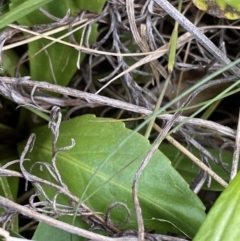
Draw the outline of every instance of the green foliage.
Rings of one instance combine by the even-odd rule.
[[[193,165],[192,161],[187,157],[185,155],[179,160],[178,161],[179,151],[176,147],[172,146],[174,145],[165,144],[161,144],[160,149],[172,162],[172,164],[185,180],[190,184],[194,179],[198,173],[199,172],[199,168],[197,165]],[[218,165],[210,161],[211,169],[217,174],[221,177],[227,182],[229,181],[229,174],[226,170],[225,171],[221,165]],[[230,170],[232,161],[232,157],[233,155],[231,152],[227,151],[223,151],[222,155],[222,159],[226,166],[226,168]],[[218,183],[213,179],[210,188],[208,188],[206,184],[203,187],[203,189],[215,191],[223,191],[224,188]],[[208,148],[207,149],[218,161],[219,157],[219,150]],[[196,149],[193,149],[192,152],[194,155],[200,158],[199,153]]]
[[[5,197],[10,200],[16,202],[18,190],[19,178],[15,177],[11,177],[1,176],[0,181],[0,196]],[[18,159],[17,153],[13,150],[9,150],[9,148],[5,146],[0,146],[0,151],[2,155],[0,166],[1,167],[8,163],[10,161]],[[18,232],[18,218],[16,217],[11,224],[11,229],[17,232]],[[19,165],[15,164],[11,166],[11,170],[19,172]],[[4,208],[0,207],[0,214],[1,214],[5,211]]]
[[[40,40],[28,43],[28,51],[30,67],[30,74],[32,79],[46,81],[64,86],[68,84],[77,70],[78,51],[74,48],[58,43],[54,43],[45,50],[40,51],[52,41],[42,38]],[[66,14],[69,9],[72,16],[75,16],[83,10],[87,10],[98,13],[101,11],[105,3],[105,0],[76,1],[72,0],[61,1],[57,0],[53,0],[51,3],[44,5],[44,9],[51,14],[62,19]],[[21,15],[22,18],[15,19],[22,25],[32,26],[34,25],[53,22],[41,12],[38,9],[30,14],[26,13]],[[96,24],[92,26],[90,41],[95,41],[98,35]],[[78,44],[82,36],[82,31],[80,30],[73,34]],[[11,7],[11,12],[18,8],[19,1],[14,1]],[[67,33],[67,30],[60,33],[52,35],[51,37],[58,38]],[[62,40],[68,41],[68,36]],[[85,55],[81,54],[81,61]],[[26,4],[32,1],[26,1],[25,4]]]
[[[207,217],[196,236],[195,235],[194,241],[204,241],[208,240],[215,241],[233,241],[240,240],[239,218],[240,212],[240,207],[239,203],[240,191],[239,187],[240,183],[240,173],[236,177],[222,193],[215,203],[207,216]]]
[[[0,195],[9,199],[9,200],[16,201],[18,189],[18,186],[19,178],[15,177],[6,177],[2,176],[0,179]],[[18,158],[17,152],[15,150],[11,150],[6,146],[0,146],[0,151],[2,154],[0,162],[0,167],[4,166],[6,164],[10,161],[15,160],[19,159]],[[19,165],[15,164],[13,165],[12,165],[10,169],[15,171],[19,171]]]
[[[94,211],[105,213],[110,205],[114,202],[122,202],[126,204],[131,212],[130,222],[121,229],[138,229],[132,199],[132,185],[134,176],[142,160],[150,148],[149,142],[141,135],[125,128],[123,123],[101,118],[97,118],[91,115],[87,115],[82,117],[63,122],[60,129],[60,136],[58,142],[58,147],[69,146],[71,137],[76,141],[76,145],[73,149],[59,153],[57,160],[57,165],[62,178],[72,193],[77,196]],[[191,162],[185,158],[176,163],[172,161],[178,152],[174,147],[167,145],[162,145],[161,150],[156,153],[140,178],[138,195],[142,209],[146,231],[153,230],[164,233],[168,232],[183,233],[190,237],[195,237],[193,241],[210,240],[239,240],[238,221],[239,209],[238,200],[240,175],[236,178],[222,194],[210,212],[206,220],[203,204],[188,186],[198,172],[198,167],[193,167]],[[30,72],[22,65],[19,72],[22,76],[30,75],[32,79],[46,81],[66,86],[77,71],[78,50],[58,43],[53,44],[44,51],[40,50],[52,42],[43,38],[27,44]],[[62,19],[70,8],[71,16],[77,16],[83,9],[97,14],[101,12],[106,0],[68,0],[64,1],[54,0],[11,0],[11,5],[4,5],[1,9],[0,26],[1,30],[10,23],[17,22],[22,25],[32,26],[54,22],[37,9],[42,7],[51,14]],[[239,0],[193,0],[194,4],[199,8],[218,17],[223,17],[229,19],[240,19],[240,5]],[[51,162],[52,154],[51,134],[46,125],[35,130],[37,137],[34,149],[29,155],[30,161],[26,161],[24,164],[29,171],[34,162]],[[80,238],[60,230],[40,222],[32,240],[74,240]],[[11,200],[16,200],[19,179],[2,177],[0,183],[0,195],[7,197]],[[18,55],[12,50],[3,52],[3,70],[0,74],[15,75],[15,67],[19,61]],[[111,220],[118,224],[126,220],[126,210],[119,206],[112,211]],[[46,169],[41,170],[35,166],[33,170],[34,174],[50,181],[55,182]],[[228,174],[219,166],[212,164],[211,168],[228,182]],[[98,35],[97,25],[93,25],[91,31],[90,42],[95,41]],[[52,198],[56,195],[56,190],[44,185],[45,192]],[[57,203],[69,204],[69,200],[61,193],[57,199]],[[83,31],[79,30],[74,36],[77,42],[84,41]],[[224,162],[231,163],[231,154],[224,151],[223,158]],[[77,218],[75,225],[86,229],[86,223]],[[18,126],[26,126],[25,119],[29,119],[29,113],[25,113],[22,123],[20,119]],[[213,181],[210,190],[222,190],[221,186]],[[68,32],[66,30],[51,36],[57,39]],[[62,217],[59,219],[72,224],[72,217]],[[13,229],[18,233],[18,222],[14,223]],[[136,48],[135,44],[129,43],[132,49]],[[131,63],[132,59],[126,56],[127,62]],[[218,155],[217,151],[210,150],[213,154]],[[126,32],[127,39],[132,35]],[[80,63],[85,55],[81,54]],[[67,36],[64,40],[68,41]],[[197,233],[200,226],[201,230]],[[162,153],[166,153],[167,157]]]
[[[19,63],[19,57],[16,53],[16,52],[11,49],[9,50],[5,50],[7,51],[2,52],[3,66],[2,71],[0,68],[0,74],[5,74],[14,77],[16,73],[15,74],[15,69]],[[27,76],[29,75],[28,71],[24,65],[21,65],[19,68],[19,72],[21,75],[22,76]]]
[[[137,228],[135,213],[132,201],[132,184],[134,176],[143,158],[146,154],[150,147],[149,142],[141,135],[125,128],[124,124],[119,122],[109,121],[109,119],[97,118],[91,115],[88,115],[63,122],[60,129],[60,135],[57,143],[58,147],[68,146],[72,137],[76,142],[76,146],[70,150],[60,153],[57,158],[57,166],[62,178],[72,193],[81,198],[82,201],[95,211],[105,213],[110,205],[114,202],[122,202],[128,205],[131,212],[131,218],[129,223],[123,228]],[[166,156],[159,151],[157,151],[144,171],[140,179],[139,186],[139,198],[143,212],[144,222],[146,230],[155,230],[163,232],[169,231],[176,232],[180,230],[192,238],[195,235],[205,217],[204,206],[195,194],[189,189],[188,185],[175,169],[171,165]],[[37,137],[33,151],[29,155],[31,162],[24,163],[29,167],[36,161],[45,161],[50,162],[52,153],[51,146],[51,134],[45,125],[39,128],[34,131]],[[123,208],[119,207],[112,212],[111,218],[114,223],[122,223],[126,218],[126,213]],[[42,171],[35,167],[33,172],[43,178],[53,181],[46,170]],[[53,197],[55,193],[49,187],[45,189],[49,196]],[[58,201],[61,203],[68,203],[65,198],[59,196]],[[85,189],[93,175],[95,175],[92,182],[86,191]],[[151,218],[166,220],[171,223],[157,221]],[[179,229],[174,228],[170,223]],[[81,195],[85,192],[84,196]]]
[[[10,11],[9,11],[0,17],[0,30],[9,24],[14,22],[39,8],[52,1],[54,0],[31,0],[25,1],[19,0],[17,1],[11,1],[15,3],[15,8]]]
[[[39,223],[39,224],[36,230],[32,239],[32,240],[43,241],[49,240],[54,241],[75,241],[80,240],[80,237],[71,234],[65,231],[54,227],[44,223]]]

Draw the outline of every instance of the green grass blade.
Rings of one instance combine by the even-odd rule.
[[[20,4],[13,9],[11,9],[11,10],[0,17],[0,29],[4,28],[5,27],[9,24],[14,22],[30,13],[39,8],[52,1],[53,0],[29,0]]]

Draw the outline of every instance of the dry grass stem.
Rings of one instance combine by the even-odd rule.
[[[195,156],[181,144],[169,135],[168,136],[167,134],[166,139],[172,144],[180,151],[185,155],[190,158],[193,162],[203,170],[209,175],[213,178],[221,185],[224,187],[227,187],[228,185],[228,183],[226,182],[219,176],[206,165],[200,160]],[[162,130],[159,126],[155,124],[154,126],[158,132],[161,132]]]
[[[135,105],[121,101],[98,95],[85,92],[70,88],[52,84],[45,82],[33,81],[26,78],[18,78],[0,77],[0,83],[7,84],[13,87],[8,91],[7,86],[3,86],[3,89],[0,88],[0,93],[10,99],[17,103],[22,104],[25,99],[24,97],[21,101],[18,99],[14,99],[14,96],[9,93],[12,92],[13,94],[14,86],[23,86],[27,87],[31,89],[35,87],[52,92],[74,97],[85,100],[90,104],[104,105],[126,110],[143,115],[147,116],[152,114],[152,110],[147,109],[147,108]],[[236,132],[232,129],[214,122],[197,118],[191,118],[182,116],[178,116],[175,123],[187,123],[194,126],[209,129],[215,132],[228,137],[235,140]],[[163,120],[169,120],[174,116],[171,114],[162,114],[157,117]]]
[[[233,156],[232,167],[230,177],[230,181],[232,181],[237,174],[238,170],[238,167],[240,155],[240,111],[239,109],[238,123],[236,135],[234,151]]]

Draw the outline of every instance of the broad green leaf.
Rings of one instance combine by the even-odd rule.
[[[58,84],[64,86],[68,85],[74,74],[77,70],[78,51],[74,48],[59,43],[55,43],[47,48],[46,50],[39,53],[37,53],[52,41],[43,38],[40,40],[28,43],[28,53],[30,60],[30,74],[32,79],[45,81]],[[66,1],[53,0],[52,2],[44,6],[44,9],[51,14],[62,19],[70,8],[71,16],[75,16],[85,9],[90,10],[88,11],[100,13],[105,3],[105,0],[88,0],[90,1],[81,0],[77,1],[73,0],[64,0]],[[18,20],[21,25],[33,26],[38,24],[51,23],[52,21],[41,12],[38,10]],[[94,42],[98,36],[97,25],[93,25],[90,38],[90,42]],[[75,39],[79,44],[82,34],[82,30],[78,30],[74,35]],[[58,38],[67,33],[67,30],[50,36],[53,37]],[[14,2],[11,7],[13,10],[17,4]],[[81,53],[81,62],[85,55]],[[69,41],[68,37],[63,39],[65,41]]]
[[[193,3],[201,10],[205,11],[214,16],[221,18],[226,18],[230,20],[240,19],[240,1],[238,0],[193,0]]]
[[[9,24],[14,22],[32,12],[42,6],[52,1],[53,0],[30,0],[26,1],[21,1],[21,3],[19,2],[18,6],[6,13],[0,17],[0,30]]]
[[[175,168],[189,184],[194,180],[199,171],[199,167],[197,165],[193,165],[192,161],[187,157],[185,155],[181,160],[177,161],[174,160],[178,159],[178,157],[180,152],[177,148],[170,144],[161,144],[160,149],[163,153],[166,153],[166,155],[172,162],[172,164]],[[218,165],[210,161],[211,169],[215,172],[220,176],[227,182],[229,182],[229,175],[230,175],[226,170],[225,171],[221,165]],[[222,155],[222,159],[225,164],[227,169],[230,170],[231,168],[232,158],[233,154],[231,152],[227,151],[223,151]],[[203,187],[203,189],[217,191],[222,191],[224,188],[213,179],[212,180],[211,185],[209,189],[206,184]],[[207,148],[207,149],[218,161],[219,157],[219,150],[215,149]],[[200,158],[199,152],[195,149],[193,148],[192,152],[196,157]]]
[[[196,241],[205,241],[209,240],[214,241],[233,241],[240,240],[240,231],[239,227],[240,217],[240,207],[239,203],[240,199],[240,173],[236,177],[222,193],[215,203],[207,216],[206,220],[204,222],[199,231],[193,240]]]
[[[45,241],[49,240],[54,241],[79,241],[80,239],[80,237],[76,235],[72,235],[72,234],[65,231],[49,225],[45,223],[39,223],[37,228],[32,239],[32,240],[41,241]]]
[[[71,192],[80,197],[93,174],[110,153],[114,152],[114,154],[98,171],[82,200],[92,209],[97,212],[106,212],[108,207],[114,202],[122,202],[126,204],[131,211],[131,217],[129,223],[122,228],[132,228],[137,229],[134,207],[132,201],[132,184],[134,176],[143,158],[151,146],[148,141],[141,135],[125,128],[124,124],[119,122],[109,122],[109,119],[97,118],[91,115],[87,115],[67,121],[61,122],[60,134],[57,145],[60,147],[69,145],[72,137],[77,142],[73,149],[60,153],[57,159],[57,165],[63,179]],[[189,189],[188,185],[176,170],[172,167],[170,162],[164,154],[159,151],[157,151],[144,171],[139,182],[139,198],[143,212],[144,222],[146,230],[155,230],[163,232],[169,231],[178,232],[180,230],[192,238],[195,235],[205,217],[204,206],[197,196]],[[51,135],[49,130],[46,126],[38,128],[34,131],[37,137],[33,151],[29,155],[31,162],[27,161],[24,164],[29,168],[34,162],[41,161],[46,161],[50,162],[52,153],[51,148]],[[115,223],[122,223],[126,218],[126,211],[121,207],[117,207],[111,215],[111,220]],[[34,167],[35,173],[43,178],[52,180],[46,170],[41,171]],[[153,218],[166,220],[176,226],[179,230],[177,231],[172,225],[166,222],[161,223],[157,220],[152,220]],[[55,191],[44,188],[48,194],[53,197]],[[128,135],[132,136],[121,146],[120,144]],[[67,200],[59,197],[58,202],[67,203]]]

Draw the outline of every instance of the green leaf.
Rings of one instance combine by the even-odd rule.
[[[18,66],[20,58],[19,57],[12,49],[4,51],[0,54],[2,54],[2,58],[3,66],[2,70],[0,70],[0,74],[3,74],[14,77],[16,76],[16,67]],[[25,66],[23,65],[21,65],[18,70],[21,76],[28,76],[29,74]]]
[[[13,22],[30,13],[42,6],[52,1],[53,0],[27,0],[29,1],[24,1],[18,2],[19,4],[15,8],[1,16],[0,19],[0,29],[4,28],[4,27]]]
[[[187,157],[186,158],[185,154],[181,160],[176,160],[176,158],[178,159],[180,153],[178,149],[172,145],[166,144],[161,144],[160,149],[163,153],[166,153],[166,155],[172,162],[173,167],[174,167],[189,184],[194,180],[199,171],[199,167],[197,165],[193,165],[192,161]],[[211,169],[220,176],[227,182],[229,182],[229,176],[230,174],[226,171],[225,171],[221,165],[218,165],[210,161]],[[232,163],[232,159],[233,153],[225,150],[222,153],[222,159],[228,169],[230,170]],[[213,179],[212,180],[211,185],[209,189],[206,184],[203,187],[203,189],[211,190],[216,191],[222,191],[224,188],[218,183]],[[219,150],[210,148],[206,148],[218,161],[219,157]],[[197,157],[200,158],[200,154],[197,150],[193,148],[194,149],[190,151]]]
[[[28,55],[30,59],[30,74],[32,79],[39,80],[43,80],[52,83],[57,83],[58,85],[67,86],[70,81],[77,70],[78,52],[76,49],[59,43],[55,43],[48,47],[45,51],[40,51],[52,41],[42,38],[40,40],[28,43]],[[63,1],[55,0],[44,6],[44,9],[51,14],[62,19],[70,8],[71,16],[75,16],[87,8],[90,11],[100,13],[105,3],[105,0],[87,0],[89,1],[81,0],[77,1],[73,0],[67,0]],[[51,23],[52,21],[41,12],[37,10],[30,14],[18,20],[21,25],[33,26],[38,24]],[[94,42],[98,36],[97,25],[93,25],[90,37],[90,42]],[[82,36],[82,30],[78,30],[78,31],[74,33],[75,40],[79,43]],[[51,36],[52,37],[59,38],[68,32],[66,30]],[[81,53],[81,62],[85,55]],[[65,41],[69,41],[68,37],[63,39]],[[15,9],[15,4],[13,4],[11,8]]]
[[[32,239],[34,240],[41,241],[51,240],[52,241],[66,241],[71,240],[71,234],[64,231],[55,227],[53,227],[47,224],[43,223],[39,223],[39,224],[36,230]]]
[[[100,13],[102,11],[104,4],[105,6],[106,0],[87,0],[89,1],[79,0],[81,1],[68,0],[69,4],[72,10],[73,9],[77,10],[79,9],[88,11],[96,13]]]
[[[193,240],[196,241],[204,241],[208,240],[215,241],[233,241],[240,240],[240,231],[239,227],[240,217],[240,207],[239,203],[240,199],[240,187],[239,189],[240,181],[240,173],[236,177],[222,193],[215,203],[207,216],[206,220],[204,222],[199,231]]]
[[[18,190],[19,178],[15,177],[11,177],[1,176],[0,181],[0,194],[1,196],[13,201],[16,201]],[[4,166],[6,164],[10,161],[18,159],[17,152],[18,151],[13,148],[14,147],[0,146],[1,159],[0,160],[0,167]],[[17,232],[18,232],[18,217],[16,217],[12,220],[11,224],[11,228]],[[20,172],[19,171],[19,167],[16,163],[9,168],[9,169]],[[1,214],[5,211],[4,208],[0,207],[0,214]]]
[[[0,178],[0,195],[9,199],[13,201],[16,201],[18,190],[19,177],[4,177],[4,176]],[[10,161],[18,159],[17,151],[16,149],[15,151],[13,147],[1,146],[0,149],[1,154],[2,152],[2,156],[0,161],[0,165],[1,167],[6,164]],[[15,164],[13,166],[12,164],[10,169],[15,171],[19,171],[19,166]]]
[[[49,225],[45,223],[39,223],[37,228],[32,239],[32,240],[41,241],[51,240],[52,241],[79,241],[80,239],[80,237],[76,235],[72,235],[72,234],[65,231]]]
[[[193,3],[201,10],[205,11],[214,16],[221,18],[226,18],[230,20],[240,19],[240,1],[238,0],[193,0]]]
[[[105,213],[110,205],[114,202],[122,202],[128,205],[131,212],[131,217],[129,223],[122,228],[132,228],[137,229],[135,213],[132,201],[132,184],[134,176],[143,158],[146,154],[150,147],[149,142],[141,135],[125,128],[124,123],[109,121],[109,119],[97,118],[91,115],[84,116],[67,121],[61,122],[60,135],[58,141],[58,147],[68,146],[72,137],[76,142],[75,147],[70,150],[60,153],[57,158],[57,165],[62,178],[71,192],[80,198],[91,177],[105,159],[114,151],[114,154],[98,171],[82,200],[86,204],[95,211]],[[188,185],[176,170],[172,167],[170,162],[164,154],[159,151],[157,151],[146,168],[141,176],[139,184],[139,197],[143,213],[144,221],[146,230],[155,230],[163,232],[171,231],[176,233],[180,230],[192,238],[195,235],[205,217],[204,206],[197,196],[189,189]],[[34,131],[37,137],[33,151],[29,155],[31,162],[24,163],[29,167],[36,161],[46,161],[50,162],[52,153],[51,146],[51,135],[46,126],[38,128]],[[111,215],[111,220],[115,223],[122,223],[126,218],[126,211],[121,207],[117,207]],[[45,179],[52,180],[46,170],[41,171],[34,167],[35,173]],[[46,192],[53,198],[55,192],[49,188],[45,188]],[[66,199],[58,197],[58,201],[62,203],[68,203]],[[130,134],[131,136],[122,146],[120,145]],[[168,222],[161,222],[152,218],[167,220]],[[173,225],[179,229],[173,228]]]

